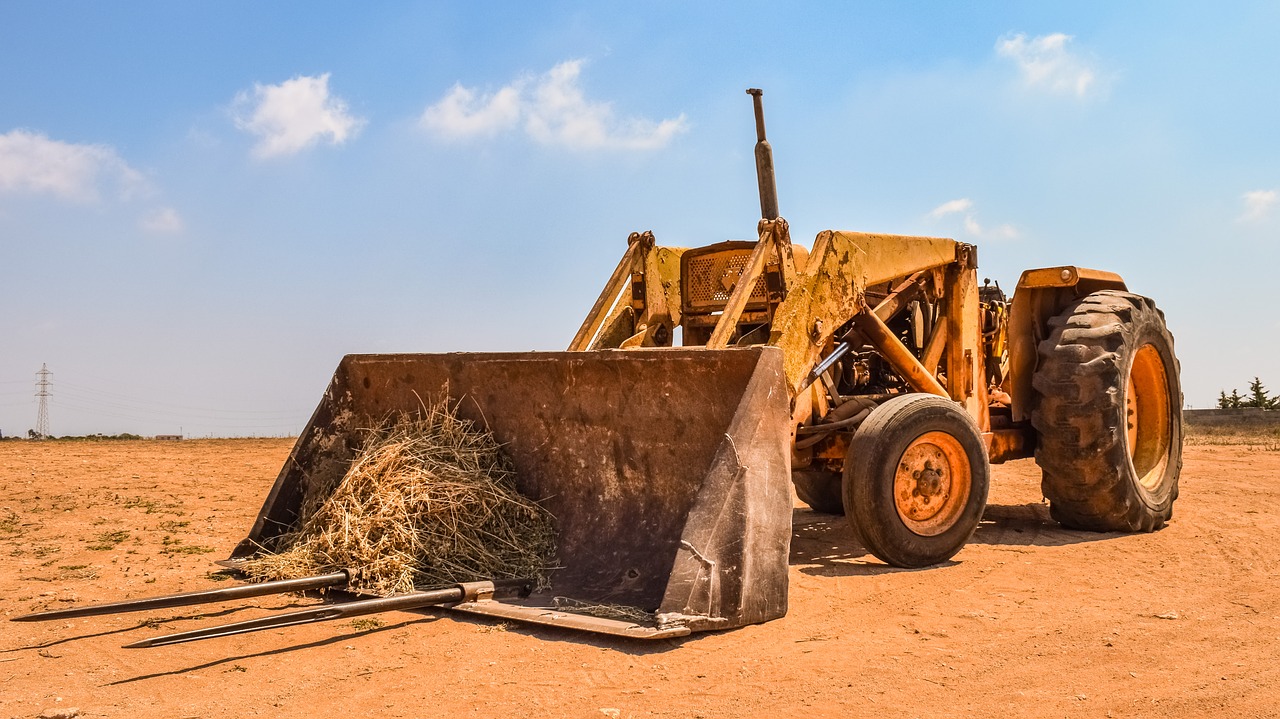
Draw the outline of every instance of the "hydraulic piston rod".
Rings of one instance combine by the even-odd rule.
[[[746,91],[753,97],[757,139],[755,153],[762,219],[773,220],[779,218],[777,191],[771,146],[766,138],[762,101],[762,89],[751,88]]]

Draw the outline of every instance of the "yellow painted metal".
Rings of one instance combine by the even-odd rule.
[[[888,282],[919,271],[947,265],[955,261],[957,242],[953,239],[849,232],[833,232],[834,237],[839,241],[846,242],[855,249],[853,260],[861,271],[861,283],[864,287]]]
[[[629,237],[627,250],[568,349],[576,351],[655,345],[658,327],[665,328],[666,344],[670,344],[671,331],[681,323],[681,301],[680,258],[687,248],[655,246],[652,233],[634,233]],[[644,296],[638,299],[632,295],[638,281],[644,289]]]
[[[786,301],[778,308],[773,320],[769,344],[783,348],[785,369],[789,389],[794,396],[808,373],[819,359],[822,349],[838,329],[861,311],[866,287],[904,277],[917,272],[945,266],[955,261],[957,243],[951,239],[846,232],[824,231],[818,235],[806,261],[804,271],[797,273],[794,284],[788,283]]]
[[[682,293],[680,272],[681,258],[687,248],[679,247],[660,247],[654,250],[646,267],[650,278],[656,277],[664,299],[667,312],[673,324],[678,325],[681,321],[681,301]],[[658,291],[650,280],[649,286],[651,293]]]
[[[613,308],[615,302],[625,286],[634,258],[638,251],[638,241],[629,240],[627,249],[575,336],[568,347],[568,351],[586,351]],[[638,239],[638,233],[632,233],[632,237]]]
[[[1073,266],[1061,266],[1055,267],[1031,269],[1023,272],[1018,283],[1018,289],[1028,288],[1073,287],[1082,281],[1089,282],[1100,282],[1117,285],[1116,289],[1125,289],[1123,279],[1116,273]]]
[[[642,248],[642,253],[635,257],[628,300],[619,300],[619,308],[627,301],[636,314],[633,335],[617,346],[622,348],[641,347],[670,346],[674,329],[680,322],[681,317],[680,260],[685,248],[656,247],[650,244]],[[635,297],[636,286],[643,286],[644,296],[640,300]]]
[[[636,323],[636,314],[631,305],[631,285],[625,285],[611,313],[591,342],[589,349],[593,350],[617,348],[628,338],[634,335]]]
[[[972,246],[944,238],[829,231],[818,234],[811,252],[792,247],[785,219],[760,221],[759,238],[742,270],[704,346],[710,350],[726,348],[737,331],[753,292],[767,272],[781,277],[781,289],[771,286],[768,344],[781,348],[789,396],[795,401],[805,378],[825,351],[830,351],[836,331],[851,321],[870,340],[914,390],[948,396],[962,404],[985,432],[989,427],[975,260]],[[683,322],[679,264],[685,249],[655,247],[646,243],[653,236],[646,233],[632,241],[621,265],[623,278],[613,277],[580,334],[595,336],[605,319],[625,325],[625,305],[634,313],[633,334],[619,341],[612,333],[610,343],[598,342],[595,347],[640,347],[662,345],[655,327],[673,328]],[[942,297],[943,311],[920,362],[864,303],[867,287],[897,281],[899,291],[912,276]],[[626,269],[632,269],[632,283],[624,288]],[[632,295],[643,285],[644,300]],[[947,382],[939,381],[939,363]],[[1078,277],[1095,277],[1086,270]],[[612,294],[614,305],[604,306]],[[885,302],[896,308],[903,302]],[[576,337],[573,350],[582,345]]]
[[[932,334],[927,343],[923,353],[922,366],[931,374],[936,374],[940,362],[946,347],[946,341],[948,337],[947,324],[947,319],[944,314],[936,321]]]
[[[950,398],[961,403],[983,432],[990,428],[988,399],[983,360],[981,316],[976,271],[976,249],[970,245],[960,245],[957,250],[957,261],[946,269],[943,292],[945,317],[948,334],[946,360],[947,388]]]
[[[757,280],[763,273],[771,258],[779,265],[784,287],[796,281],[797,275],[788,226],[785,220],[780,218],[773,220],[762,220],[759,224],[759,240],[746,266],[743,270],[706,345],[708,349],[724,349],[737,329],[739,319],[749,300]]]
[[[769,343],[783,350],[784,371],[789,391],[794,396],[809,372],[818,360],[822,349],[840,326],[860,311],[865,291],[859,260],[863,255],[848,239],[829,231],[819,234],[809,255],[804,273],[799,275],[794,286],[788,287],[787,300],[776,310]]]
[[[1012,418],[1016,422],[1029,419],[1033,391],[1032,380],[1037,360],[1037,346],[1048,335],[1047,324],[1049,319],[1059,314],[1073,301],[1092,292],[1108,289],[1128,290],[1124,281],[1118,274],[1073,266],[1030,269],[1023,272],[1011,301],[1008,331],[1009,357],[1009,369],[1003,387],[1010,395]]]

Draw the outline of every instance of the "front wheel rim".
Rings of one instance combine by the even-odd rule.
[[[1148,491],[1154,491],[1163,481],[1167,464],[1172,431],[1171,414],[1172,409],[1168,389],[1168,377],[1164,362],[1158,350],[1152,344],[1144,344],[1136,351],[1130,367],[1126,384],[1126,418],[1127,450],[1139,484]]]
[[[921,536],[937,536],[954,527],[962,515],[972,488],[972,474],[967,454],[958,439],[944,432],[932,431],[917,437],[904,451],[898,461],[894,477],[894,502],[899,518],[910,531]]]

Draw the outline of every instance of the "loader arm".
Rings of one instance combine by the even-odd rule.
[[[675,327],[685,327],[684,345],[716,349],[728,348],[743,322],[765,321],[769,330],[759,343],[782,348],[788,391],[793,400],[808,384],[808,376],[850,322],[861,338],[879,349],[915,390],[947,396],[962,403],[980,423],[985,401],[981,378],[980,331],[969,318],[976,315],[977,296],[972,247],[950,239],[831,231],[819,233],[811,252],[792,246],[785,219],[761,220],[757,243],[730,243],[693,250],[657,246],[651,233],[631,233],[625,254],[570,345],[569,351],[672,346]],[[898,294],[873,308],[866,305],[866,288],[910,277],[916,280],[902,289],[916,291],[927,281],[933,281],[947,301],[946,320],[941,321],[922,362],[896,340],[883,324],[904,306]],[[712,294],[696,283],[682,283],[681,262],[686,254],[702,257],[719,252],[745,254],[750,255],[726,266],[715,279],[728,288],[727,298],[705,305],[703,295]],[[948,356],[945,376],[959,378],[945,387],[935,377],[944,353]],[[699,325],[705,325],[710,334],[699,334]],[[958,351],[945,353],[954,344]]]

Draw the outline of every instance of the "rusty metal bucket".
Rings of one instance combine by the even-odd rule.
[[[454,608],[507,618],[645,638],[679,636],[694,631],[730,628],[784,616],[787,605],[787,564],[791,528],[789,410],[780,351],[772,346],[718,350],[678,349],[551,353],[486,353],[351,355],[342,360],[323,398],[281,472],[247,538],[233,551],[232,560],[249,556],[294,525],[307,483],[345,472],[358,448],[359,430],[395,411],[413,411],[446,386],[461,416],[489,427],[513,463],[520,491],[542,503],[556,519],[559,568],[551,574],[551,590],[518,603],[492,600],[463,603]],[[623,605],[656,614],[654,623],[638,623],[573,613],[551,603],[554,595],[590,605]]]

